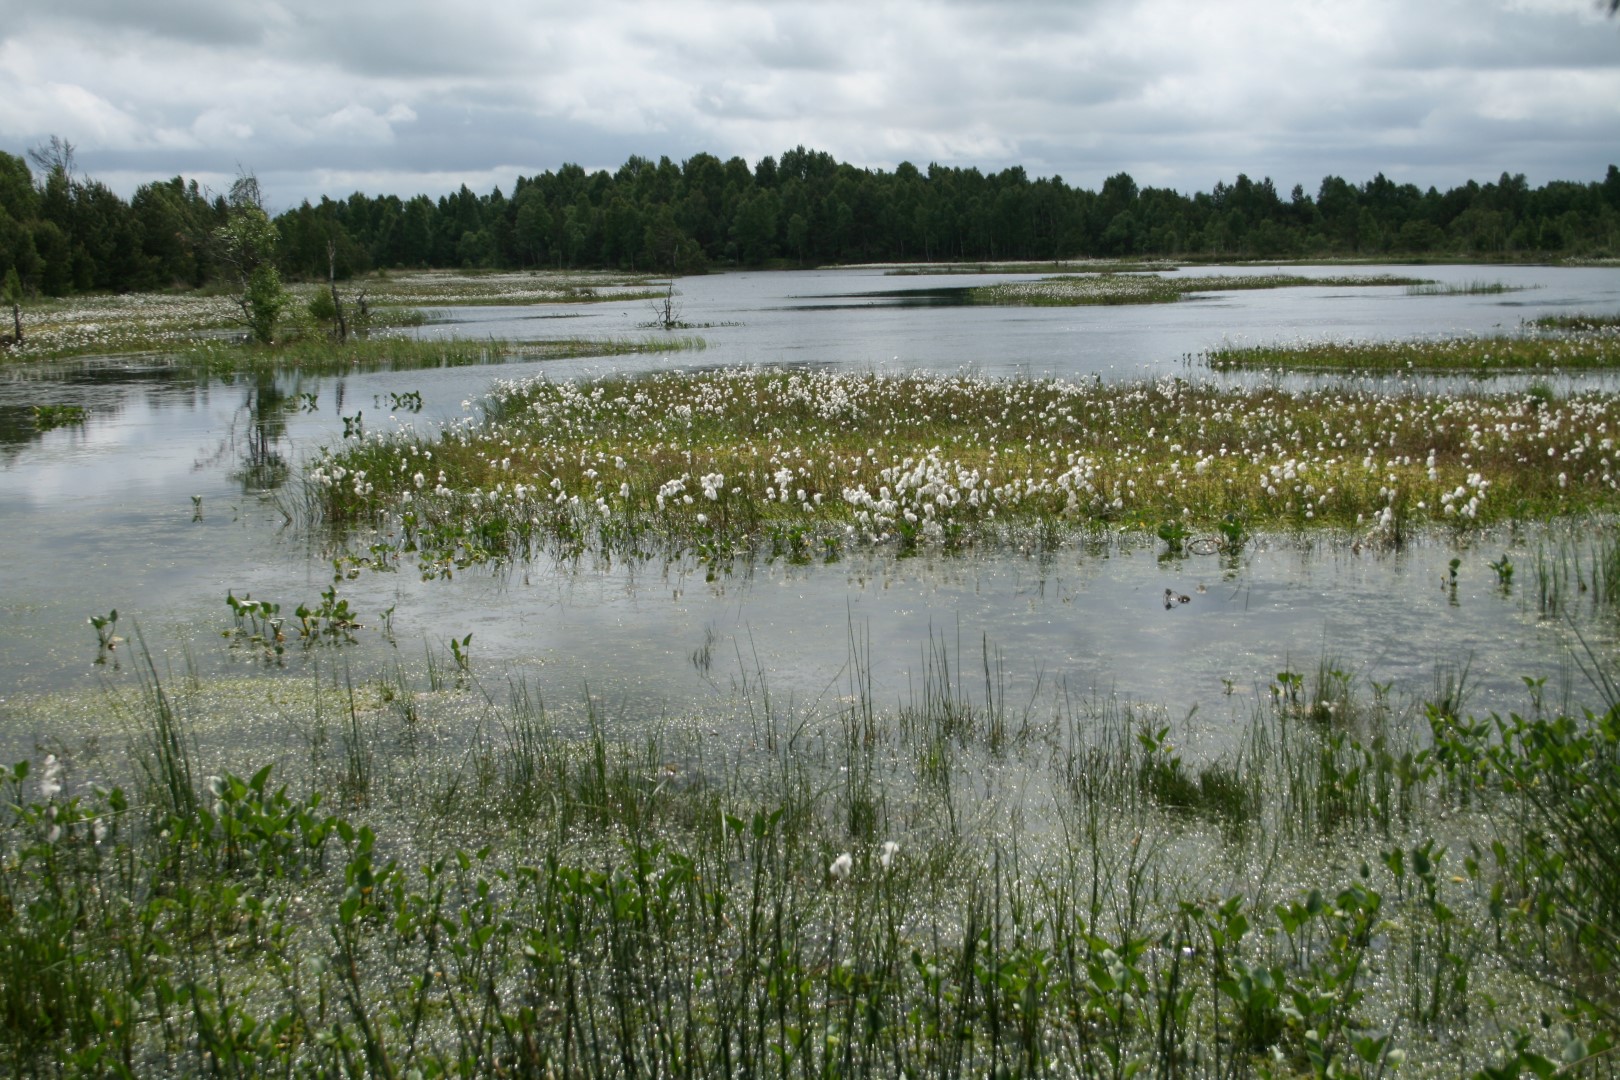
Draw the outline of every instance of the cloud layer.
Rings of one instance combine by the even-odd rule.
[[[56,133],[76,144],[84,171],[127,194],[139,183],[182,173],[223,189],[240,168],[257,171],[274,205],[327,194],[444,192],[465,183],[478,191],[570,162],[612,170],[633,154],[680,159],[700,150],[753,160],[801,144],[863,166],[890,168],[904,160],[999,169],[1014,165],[1090,188],[1122,169],[1142,183],[1201,191],[1243,172],[1313,189],[1326,173],[1361,181],[1378,172],[1427,187],[1524,171],[1532,182],[1597,179],[1620,154],[1620,20],[1605,18],[1593,0],[1241,0],[938,0],[927,2],[601,0],[593,5],[496,1],[453,7],[425,0],[142,0],[14,0],[0,31],[0,147],[16,154]]]

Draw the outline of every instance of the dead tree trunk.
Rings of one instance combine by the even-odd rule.
[[[329,287],[334,307],[338,341],[342,344],[346,342],[348,330],[347,320],[345,315],[342,301],[335,282],[335,242],[329,239],[327,246],[329,261]]]

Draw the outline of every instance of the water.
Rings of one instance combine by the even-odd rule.
[[[1420,335],[1485,333],[1516,329],[1522,320],[1575,311],[1611,312],[1620,306],[1620,270],[1612,268],[1367,266],[1363,267],[1199,267],[1176,272],[1181,276],[1284,273],[1297,276],[1400,275],[1460,285],[1478,281],[1500,282],[1523,291],[1491,295],[1408,296],[1404,287],[1319,287],[1198,294],[1177,304],[991,309],[943,304],[939,293],[1010,280],[1005,276],[957,274],[892,276],[878,270],[727,274],[679,280],[676,291],[682,316],[709,345],[700,362],[714,364],[826,364],[857,369],[958,370],[965,367],[993,376],[1056,375],[1071,378],[1129,379],[1168,370],[1184,371],[1183,357],[1224,344],[1255,344],[1302,339],[1397,339]],[[537,333],[531,309],[449,308],[438,314],[452,321],[422,328],[423,336],[518,337]],[[572,318],[543,331],[560,335],[635,336],[652,316],[651,303],[577,305]]]
[[[1414,273],[1448,282],[1501,281],[1529,288],[1494,296],[1407,296],[1402,288],[1315,288],[1224,293],[1169,306],[1009,309],[951,306],[949,291],[992,279],[970,276],[896,277],[869,270],[717,275],[679,281],[681,313],[709,343],[705,352],[391,373],[214,379],[177,372],[158,360],[84,361],[0,374],[0,750],[16,756],[52,733],[36,708],[43,696],[133,680],[130,645],[100,665],[89,617],[118,609],[120,635],[139,630],[164,670],[231,676],[283,670],[228,642],[227,590],[281,603],[284,617],[333,583],[331,556],[294,528],[298,464],[314,447],[341,439],[344,419],[362,412],[367,428],[433,424],[474,411],[493,378],[759,363],[1117,379],[1199,372],[1183,358],[1221,343],[1491,332],[1548,312],[1611,312],[1620,306],[1620,269],[1436,267]],[[698,564],[538,563],[423,583],[409,565],[394,573],[364,572],[339,586],[366,625],[356,645],[310,651],[363,677],[397,661],[411,668],[470,632],[475,667],[487,687],[520,677],[552,700],[580,700],[587,686],[622,715],[660,718],[700,711],[720,731],[742,680],[765,677],[775,699],[810,707],[851,691],[851,651],[868,652],[881,706],[917,688],[930,640],[947,648],[966,686],[982,698],[988,654],[995,684],[1020,703],[1060,685],[1079,697],[1112,695],[1198,713],[1216,728],[1283,669],[1312,671],[1321,657],[1413,696],[1430,689],[1437,665],[1470,663],[1480,709],[1520,707],[1523,675],[1565,681],[1572,627],[1539,619],[1518,590],[1505,596],[1487,564],[1509,550],[1521,566],[1533,564],[1538,532],[1479,536],[1464,550],[1435,538],[1393,555],[1356,550],[1347,537],[1267,538],[1230,565],[1197,556],[1167,562],[1132,544],[906,559],[856,550],[836,565],[739,564],[713,578]],[[447,308],[421,334],[478,338],[641,335],[651,312],[644,302],[535,309]],[[24,419],[33,402],[82,404],[88,421],[39,435]],[[390,395],[419,391],[421,413],[399,414]],[[1452,556],[1462,559],[1456,596],[1442,586]],[[1612,649],[1612,627],[1585,625],[1589,640]],[[283,669],[302,672],[310,660],[292,643]],[[388,608],[396,646],[380,632]],[[1354,273],[1414,271],[1370,266]]]

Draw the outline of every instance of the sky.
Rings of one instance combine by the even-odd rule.
[[[0,0],[0,150],[19,155],[57,135],[74,144],[79,171],[128,197],[142,183],[183,175],[221,192],[243,171],[257,174],[271,210],[353,193],[437,196],[465,185],[481,194],[567,163],[614,171],[632,155],[681,161],[699,152],[756,161],[800,145],[861,167],[891,170],[902,161],[999,171],[1011,166],[1092,190],[1121,170],[1147,185],[1203,192],[1242,173],[1314,192],[1327,174],[1361,183],[1378,173],[1427,188],[1523,172],[1531,183],[1599,180],[1620,157],[1620,23],[1601,0],[778,0],[543,0]]]

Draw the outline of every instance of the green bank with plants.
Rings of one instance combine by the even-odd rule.
[[[999,688],[1003,657],[927,641],[913,692],[887,708],[874,699],[856,636],[841,699],[807,707],[772,698],[764,672],[751,673],[729,703],[741,738],[716,741],[678,720],[653,729],[590,701],[549,711],[522,686],[480,687],[459,650],[418,682],[399,669],[364,684],[329,669],[295,687],[163,685],[155,674],[117,703],[130,735],[129,779],[105,783],[109,760],[64,750],[0,772],[0,1058],[14,1075],[565,1076],[735,1075],[1602,1076],[1612,1067],[1620,878],[1610,854],[1620,842],[1620,696],[1601,668],[1593,671],[1600,708],[1568,715],[1529,680],[1522,714],[1471,717],[1467,668],[1439,669],[1432,696],[1404,702],[1329,660],[1267,679],[1231,710],[1234,736],[1220,752],[1183,747],[1184,724],[1163,708],[1055,693],[1020,701]],[[197,750],[225,715],[289,748],[276,766]],[[341,648],[340,637],[317,625],[315,649]]]

